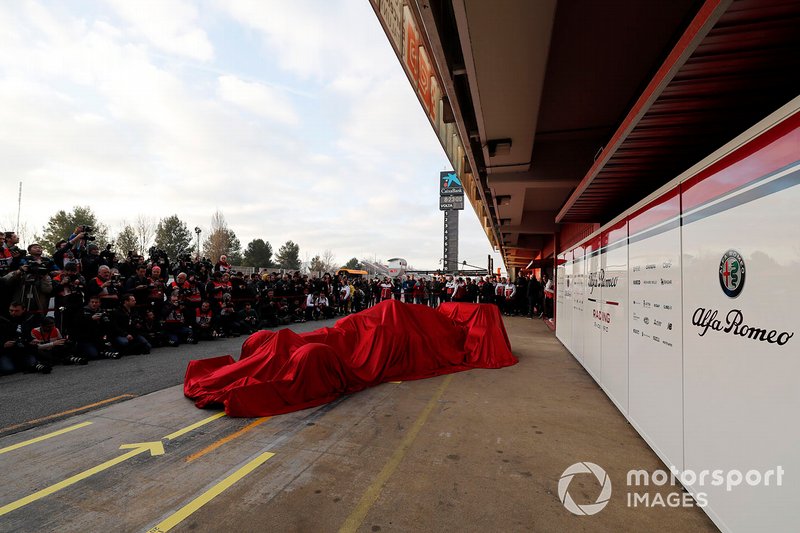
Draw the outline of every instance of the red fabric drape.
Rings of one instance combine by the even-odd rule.
[[[369,309],[339,320],[335,326],[301,334],[286,329],[275,332],[264,330],[252,335],[244,342],[239,362],[228,356],[192,361],[188,365],[184,385],[184,395],[195,400],[198,408],[221,403],[230,416],[254,417],[281,414],[327,403],[344,394],[350,394],[387,381],[402,381],[425,378],[475,368],[499,368],[516,364],[500,314],[495,306],[482,304],[446,303],[435,310],[428,307],[388,300]]]

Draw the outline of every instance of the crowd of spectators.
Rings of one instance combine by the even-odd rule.
[[[89,227],[80,226],[68,237],[57,244],[51,258],[45,255],[41,245],[34,243],[21,250],[15,232],[1,233],[0,262],[0,375],[19,371],[49,373],[55,364],[86,364],[91,360],[150,353],[150,349],[249,334],[260,329],[355,313],[389,298],[434,307],[445,301],[494,303],[507,315],[541,316],[546,310],[545,288],[534,278],[521,277],[515,282],[496,277],[474,278],[445,275],[361,278],[330,274],[314,275],[263,272],[246,275],[234,270],[223,255],[216,262],[186,255],[170,259],[165,252],[151,248],[148,256],[131,253],[121,259],[108,247],[102,250],[91,239]]]

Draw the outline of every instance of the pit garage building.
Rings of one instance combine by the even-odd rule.
[[[783,485],[761,483],[732,491],[723,486],[703,486],[709,502],[704,510],[722,530],[794,530],[800,496],[800,429],[793,421],[800,408],[800,328],[795,303],[800,300],[800,247],[797,237],[800,213],[800,2],[785,0],[534,0],[372,0],[373,8],[455,170],[492,246],[499,251],[509,272],[517,274],[527,266],[556,276],[555,334],[668,466],[682,472],[784,469]],[[699,490],[689,477],[683,481],[689,493]]]

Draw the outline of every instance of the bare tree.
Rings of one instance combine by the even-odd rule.
[[[301,273],[305,274],[309,274],[312,272],[310,267],[312,259],[309,252],[305,251],[303,254],[303,258],[300,261],[300,267]]]
[[[327,249],[323,253],[321,257],[321,261],[324,272],[328,272],[332,273],[338,269],[338,265],[335,261],[335,258],[331,250]]]
[[[134,229],[137,243],[137,247],[144,256],[147,250],[149,249],[155,237],[156,231],[156,222],[155,218],[139,214],[134,225]]]
[[[15,217],[7,216],[0,221],[0,231],[15,231],[15,232],[19,238],[20,247],[24,248],[28,245],[40,240],[40,238],[33,229],[29,226],[27,222],[23,221],[17,226]],[[48,255],[52,254],[53,250],[49,250],[44,253]]]
[[[203,254],[214,262],[222,255],[227,255],[230,263],[238,266],[241,262],[241,246],[240,242],[233,231],[229,228],[222,212],[218,210],[212,215],[211,227],[209,234],[203,244]]]

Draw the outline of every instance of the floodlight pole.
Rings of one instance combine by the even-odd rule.
[[[199,259],[201,254],[200,251],[200,236],[202,231],[200,227],[195,227],[194,230],[196,234],[197,238],[197,258]]]

